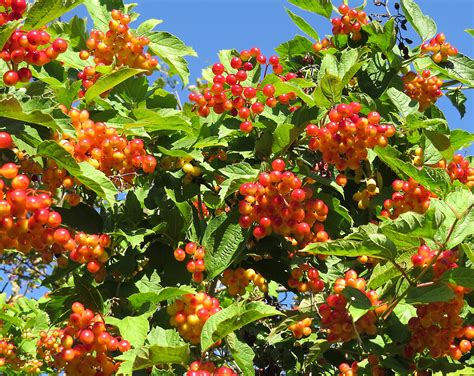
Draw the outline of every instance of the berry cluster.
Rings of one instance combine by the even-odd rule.
[[[177,261],[181,262],[185,260],[187,254],[190,258],[186,265],[186,269],[192,274],[192,279],[197,283],[203,282],[204,277],[205,265],[204,261],[205,253],[205,249],[193,242],[190,242],[185,245],[184,249],[182,248],[178,248],[174,250],[174,256]]]
[[[223,367],[216,368],[215,364],[211,361],[195,361],[190,364],[189,369],[184,376],[239,376],[233,369],[226,366],[221,366]]]
[[[265,279],[261,274],[257,273],[252,269],[244,269],[240,267],[234,270],[230,269],[225,270],[221,279],[221,281],[228,289],[228,293],[233,296],[245,294],[246,287],[252,282],[261,292],[266,293],[268,290],[268,286]]]
[[[329,112],[329,122],[319,129],[315,124],[309,124],[306,128],[306,132],[311,138],[309,142],[309,148],[314,151],[318,151],[322,153],[323,159],[326,163],[333,165],[341,172],[347,168],[355,170],[359,168],[361,161],[366,159],[368,154],[367,150],[375,147],[376,145],[384,147],[388,144],[388,138],[392,137],[395,133],[395,128],[391,125],[387,125],[379,124],[381,117],[377,112],[370,112],[367,117],[359,116],[361,105],[355,102],[348,104],[340,104]]]
[[[332,33],[335,35],[343,34],[344,35],[350,35],[353,41],[358,41],[362,39],[361,30],[362,26],[368,24],[369,22],[366,14],[363,10],[359,11],[356,9],[351,9],[347,4],[341,4],[338,8],[341,17],[336,17],[331,20],[332,26]]]
[[[457,268],[458,252],[454,250],[446,250],[441,252],[436,260],[432,265],[433,269],[433,273],[435,278],[439,277],[445,272],[450,269]],[[430,249],[427,245],[421,245],[418,249],[416,254],[411,257],[411,259],[413,266],[419,268],[426,267],[431,264],[432,260],[435,258],[439,251]]]
[[[27,0],[0,0],[0,5],[3,9],[3,11],[0,15],[0,26],[12,21],[21,19],[23,15],[27,9],[28,3],[27,5]]]
[[[370,366],[371,375],[374,376],[383,376],[386,374],[384,368],[380,363],[380,361],[378,357],[374,354],[370,354],[367,358],[368,362]]]
[[[182,170],[185,174],[185,175],[182,180],[184,184],[188,184],[192,182],[193,178],[195,178],[201,176],[202,172],[201,168],[192,164],[192,159],[188,158],[189,159],[185,159],[185,163],[182,166]]]
[[[421,147],[417,147],[414,152],[415,155],[413,159],[413,164],[416,166],[422,166],[423,164],[423,150]]]
[[[2,198],[0,202],[0,251],[7,249],[15,249],[22,253],[27,254],[33,250],[39,251],[45,259],[53,244],[61,244],[63,238],[61,234],[67,229],[58,228],[63,220],[58,212],[51,210],[52,199],[49,194],[30,188],[30,180],[26,175],[18,174],[18,167],[13,163],[5,163],[0,170],[0,175],[11,181],[8,186],[5,180],[0,179],[0,190]]]
[[[443,81],[436,76],[432,75],[431,71],[427,70],[423,70],[420,76],[413,72],[409,72],[404,75],[402,79],[404,86],[404,92],[412,99],[419,103],[419,110],[423,111],[436,102],[443,94],[441,88]]]
[[[377,195],[380,191],[375,180],[371,178],[366,181],[366,188],[360,191],[356,192],[353,196],[353,200],[358,202],[358,208],[362,210],[362,209],[366,209],[370,206],[370,202],[373,197]]]
[[[329,237],[322,223],[327,219],[328,207],[322,200],[312,198],[313,190],[307,186],[303,187],[302,181],[290,171],[285,171],[285,162],[279,158],[272,162],[273,171],[269,173],[264,172],[260,174],[256,183],[243,183],[240,188],[240,194],[245,197],[239,204],[239,211],[241,215],[238,223],[244,228],[248,228],[255,222],[259,224],[253,229],[253,235],[258,239],[264,238],[274,232],[295,239],[300,243],[319,242],[327,241]]]
[[[329,38],[325,38],[318,42],[314,43],[312,46],[313,51],[317,53],[321,51],[325,51],[334,46],[331,40],[327,39]]]
[[[238,116],[242,121],[239,129],[245,133],[250,133],[253,129],[253,123],[250,119],[262,113],[266,106],[272,108],[279,103],[286,105],[297,98],[294,92],[281,94],[278,98],[274,98],[275,88],[271,83],[264,86],[243,86],[248,77],[248,72],[257,71],[260,65],[267,67],[271,65],[275,74],[282,74],[283,68],[276,55],[269,58],[261,54],[260,48],[255,47],[250,50],[241,51],[240,55],[232,58],[230,62],[233,71],[227,71],[223,63],[217,63],[212,66],[213,80],[212,86],[203,92],[191,92],[188,99],[196,104],[198,114],[204,117],[209,115],[212,109],[217,114],[228,112],[233,116]],[[295,73],[288,73],[282,80],[287,81],[296,77]],[[262,95],[258,96],[260,91]]]
[[[308,317],[305,318],[295,323],[290,325],[288,329],[292,332],[293,337],[296,339],[300,339],[306,337],[308,337],[312,332],[311,326],[312,324],[312,319]]]
[[[140,168],[146,173],[153,173],[157,163],[155,158],[147,153],[145,149],[143,140],[137,138],[130,140],[123,136],[120,136],[117,130],[101,122],[95,122],[91,119],[87,110],[80,110],[73,108],[68,111],[62,106],[62,110],[69,115],[77,133],[77,140],[67,136],[63,135],[59,143],[62,147],[72,154],[78,162],[86,161],[97,169],[103,172],[108,176],[117,184],[131,185],[138,169]]]
[[[387,305],[381,303],[375,290],[365,290],[366,283],[363,278],[359,278],[357,272],[350,270],[345,273],[345,277],[336,280],[333,288],[334,294],[329,295],[326,299],[326,303],[319,306],[319,312],[321,316],[321,323],[322,327],[328,330],[328,336],[327,338],[329,342],[346,342],[352,340],[356,335],[350,314],[347,308],[347,299],[341,294],[346,286],[357,288],[365,294],[375,308],[364,315],[355,322],[355,326],[359,334],[375,335],[377,332],[376,321],[377,323],[377,316],[385,311]]]
[[[358,368],[358,364],[357,362],[353,362],[350,366],[348,363],[342,363],[338,366],[338,370],[341,372],[337,375],[340,376],[357,376]]]
[[[95,66],[86,66],[83,71],[79,72],[78,77],[82,82],[83,89],[79,93],[80,98],[84,96],[87,89],[91,87],[101,75],[95,67],[102,66],[112,66],[117,69],[125,66],[145,70],[147,75],[151,75],[153,71],[158,65],[158,60],[144,50],[149,45],[150,41],[146,36],[137,36],[132,33],[129,27],[131,20],[130,15],[124,14],[118,10],[112,10],[111,15],[112,19],[109,23],[109,28],[106,32],[95,30],[91,31],[90,38],[85,42],[88,50],[84,50],[79,53],[80,58],[86,61],[91,55],[94,59]],[[108,92],[104,92],[101,96],[107,96]]]
[[[16,350],[16,346],[12,343],[7,340],[3,339],[0,339],[0,367],[5,366],[3,365],[10,364],[15,365],[19,362],[18,361]]]
[[[52,334],[48,336],[47,332],[42,332],[37,346],[38,350],[38,354],[46,359],[53,359],[52,366],[58,369],[64,369],[66,375],[113,375],[117,370],[120,363],[116,363],[110,353],[118,351],[125,352],[129,350],[131,346],[129,342],[115,337],[109,333],[102,317],[89,309],[85,309],[81,303],[75,302],[72,306],[72,312],[69,318],[68,326],[64,329],[54,330]]]
[[[318,270],[306,263],[305,263],[296,267],[291,270],[291,276],[288,280],[288,286],[293,289],[297,289],[300,293],[311,292],[321,292],[324,288],[324,282],[320,278]]]
[[[460,315],[464,305],[464,295],[469,292],[464,287],[452,285],[455,296],[455,298],[447,302],[434,302],[417,306],[417,316],[410,319],[408,323],[409,330],[411,331],[411,338],[409,343],[405,348],[405,355],[411,358],[417,353],[422,353],[427,349],[431,357],[436,358],[442,357],[448,355],[457,361],[461,358],[463,353],[471,351],[471,340],[474,339],[474,327],[462,327],[462,319]]]
[[[397,218],[400,214],[410,211],[414,211],[423,214],[428,210],[430,203],[430,198],[435,196],[431,192],[416,182],[412,177],[408,181],[396,180],[392,182],[392,187],[395,192],[392,195],[391,199],[385,200],[383,204],[384,208],[381,212],[382,216],[388,217],[393,219]]]
[[[87,265],[87,269],[90,273],[95,274],[95,278],[97,282],[102,281],[105,276],[105,270],[103,266],[108,259],[110,257],[105,249],[110,247],[111,241],[110,236],[106,234],[98,235],[90,235],[80,232],[73,237],[71,236],[69,240],[64,243],[64,248],[70,251],[69,256],[72,261]]]
[[[176,327],[181,336],[193,344],[198,344],[200,341],[200,335],[204,324],[209,317],[221,310],[219,300],[204,293],[197,293],[195,294],[186,294],[181,299],[177,299],[172,305],[168,306],[167,311],[170,316],[170,325]]]
[[[447,60],[451,56],[457,56],[458,52],[457,48],[451,46],[451,44],[445,41],[446,39],[445,34],[439,33],[433,38],[428,42],[421,45],[421,53],[424,54],[431,52],[432,53],[431,58],[435,63],[439,63]]]
[[[469,161],[460,154],[455,154],[451,162],[446,167],[447,171],[450,176],[452,181],[457,180],[466,185],[470,188],[474,187],[474,168],[470,167]]]
[[[3,76],[3,82],[8,86],[13,86],[20,82],[29,82],[32,77],[32,73],[28,66],[32,65],[37,66],[42,66],[57,58],[60,54],[65,52],[68,48],[68,44],[63,38],[57,38],[51,42],[51,37],[44,29],[25,31],[19,29],[14,32],[5,44],[0,54],[0,58],[7,63],[9,70]],[[10,13],[0,13],[0,24],[7,22],[5,18],[14,17],[21,18],[21,14],[16,12]],[[21,2],[17,1],[13,2],[11,0],[10,7],[20,9],[24,12],[26,8],[26,1]],[[19,64],[24,62],[28,65],[19,69]],[[8,3],[4,0],[3,3]],[[0,3],[0,5],[7,6],[5,5]],[[21,3],[20,7],[17,6]]]

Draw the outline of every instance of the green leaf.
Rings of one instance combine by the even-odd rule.
[[[27,30],[38,29],[55,20],[67,12],[84,2],[84,0],[36,0],[28,11],[23,29]]]
[[[145,72],[144,70],[140,69],[131,68],[123,67],[109,74],[102,75],[87,91],[85,97],[86,101],[89,102],[96,98],[98,96],[104,93],[113,88],[122,82],[135,75]]]
[[[465,32],[474,37],[474,29],[465,29]]]
[[[0,48],[4,49],[3,48],[10,37],[13,33],[19,26],[22,22],[22,20],[14,20],[16,21],[11,21],[4,24],[0,26]]]
[[[279,54],[281,59],[288,58],[290,61],[294,56],[301,55],[305,55],[309,51],[310,51],[312,47],[312,43],[309,39],[302,36],[297,35],[293,39],[279,45],[275,50]]]
[[[457,89],[458,90],[450,90],[445,93],[445,94],[458,111],[461,117],[462,118],[463,118],[466,112],[466,108],[465,103],[467,101],[467,97],[465,95],[461,90]]]
[[[377,49],[383,52],[389,51],[394,47],[396,40],[396,34],[394,26],[395,22],[395,18],[390,18],[383,27],[379,22],[374,21],[368,25],[364,29],[369,35],[367,43],[373,46]]]
[[[148,319],[149,317],[149,313],[139,316],[128,316],[122,319],[118,319],[114,317],[109,316],[105,318],[107,324],[115,326],[119,330],[120,334],[124,339],[128,340],[133,347],[139,347],[143,345],[149,331],[150,327]]]
[[[432,284],[424,286],[409,287],[408,293],[404,301],[409,304],[421,304],[435,302],[443,302],[448,301],[454,298],[454,293],[452,289],[445,283],[437,282]]]
[[[400,113],[405,117],[418,111],[418,103],[410,98],[409,96],[393,87],[392,87],[387,90],[387,94],[390,99]]]
[[[189,76],[189,71],[186,60],[182,57],[189,55],[190,56],[197,56],[196,52],[190,47],[185,45],[180,39],[169,33],[165,32],[151,32],[146,35],[150,40],[149,48],[152,53],[158,56],[169,65],[170,70],[169,71],[170,76],[177,73],[181,78],[185,86],[188,82]]]
[[[468,205],[467,210],[462,213],[457,213],[458,215],[462,215],[461,219],[456,222],[453,228],[448,241],[447,246],[448,250],[453,248],[464,241],[468,237],[474,234],[474,198],[473,194],[469,192]]]
[[[442,157],[447,160],[451,160],[454,154],[454,149],[452,148],[449,136],[441,132],[426,129],[422,132],[432,144],[439,152]]]
[[[53,209],[60,213],[62,219],[62,223],[74,229],[79,231],[83,231],[90,234],[97,234],[103,232],[103,221],[99,213],[92,207],[81,202],[79,205],[70,208],[60,207],[56,207]]]
[[[155,327],[150,332],[147,337],[148,344],[128,351],[117,358],[123,361],[118,373],[120,375],[132,375],[136,371],[149,368],[160,365],[169,364],[187,364],[190,352],[188,344],[184,342],[175,330],[166,330],[159,327]]]
[[[242,341],[241,342],[233,332],[227,336],[226,341],[232,356],[232,359],[236,362],[239,367],[241,371],[243,376],[254,376],[255,372],[253,360],[255,356],[255,354],[251,347],[246,343]]]
[[[467,56],[460,54],[457,55],[450,57],[448,61],[440,63],[437,65],[432,64],[436,67],[441,68],[441,71],[445,74],[450,78],[454,79],[474,87],[474,60]]]
[[[61,118],[55,118],[51,111],[51,102],[44,102],[39,99],[30,99],[26,102],[20,102],[16,97],[4,95],[0,95],[0,116],[3,117],[29,123],[41,125],[54,130],[71,135],[75,135],[75,131],[70,122],[65,115]]]
[[[329,19],[332,13],[332,5],[330,0],[289,0],[289,4],[290,3],[302,9],[319,14]]]
[[[213,315],[206,321],[202,330],[201,337],[201,350],[204,352],[211,347],[214,343],[240,328],[241,328],[252,322],[259,320],[263,318],[281,314],[280,312],[273,307],[259,301],[258,301],[248,303],[242,302],[234,302],[234,303]]]
[[[396,248],[392,241],[382,234],[368,234],[365,240],[354,239],[351,235],[343,239],[319,243],[313,243],[306,246],[301,252],[305,253],[318,254],[337,256],[357,257],[363,255],[386,259],[394,259],[397,252]]]
[[[350,286],[346,286],[342,291],[342,295],[347,299],[348,303],[357,308],[365,310],[369,310],[372,306],[372,305],[370,301],[366,295],[360,290],[356,288]],[[355,317],[354,320],[356,320]]]
[[[286,11],[296,26],[305,33],[309,36],[316,40],[320,40],[318,34],[310,24],[305,20],[301,17],[294,13],[290,10],[286,8]]]
[[[419,6],[412,0],[401,0],[400,4],[401,4],[404,14],[408,21],[413,27],[422,40],[426,40],[433,37],[436,33],[437,30],[436,25],[432,18],[423,14]]]
[[[474,141],[474,134],[461,129],[456,129],[451,131],[450,138],[451,144],[454,150],[460,150],[458,149],[468,148]]]
[[[182,131],[192,135],[193,132],[190,120],[180,111],[172,109],[161,109],[157,111],[146,109],[137,109],[133,111],[133,115],[137,120],[132,123],[124,124],[123,127],[127,130],[137,128],[142,128],[149,133],[169,131],[174,132]]]
[[[377,53],[369,62],[369,63],[364,69],[359,71],[357,75],[359,85],[362,91],[368,94],[372,99],[378,100],[386,90],[392,80],[398,73],[398,69],[391,68],[387,60],[383,57],[382,53]]]
[[[450,179],[446,171],[436,168],[432,168],[425,166],[420,170],[418,169],[410,163],[405,162],[400,159],[401,154],[396,149],[389,145],[387,147],[383,148],[376,146],[374,150],[379,158],[388,166],[400,177],[404,179],[411,177],[426,188],[441,197],[444,197],[450,189]]]
[[[163,20],[157,19],[149,19],[140,24],[136,30],[137,35],[141,36],[147,34],[147,33],[152,31],[155,27],[163,22]]]
[[[449,270],[443,274],[442,279],[447,282],[456,284],[470,289],[474,289],[474,269],[470,268],[462,267],[458,267]]]
[[[160,302],[173,299],[189,293],[194,293],[196,290],[190,287],[184,286],[182,287],[164,287],[157,291],[142,292],[133,294],[128,297],[128,299],[135,310],[139,309],[143,305],[146,303],[156,304]]]
[[[100,293],[96,287],[92,286],[90,280],[85,277],[81,277],[76,274],[73,275],[74,283],[74,288],[76,293],[83,299],[79,301],[83,301],[87,303],[87,307],[91,309],[96,312],[102,313],[104,308],[104,304],[103,299]]]
[[[117,193],[117,189],[110,180],[106,177],[104,173],[96,169],[86,162],[82,162],[78,164],[71,154],[70,154],[55,141],[49,140],[41,143],[38,147],[38,151],[37,152],[39,156],[47,157],[53,159],[58,165],[60,167],[65,169],[80,182],[86,187],[95,192],[100,197],[106,200],[111,204],[115,202],[115,196]]]
[[[292,91],[296,93],[297,96],[310,106],[314,106],[314,101],[312,97],[306,93],[303,89],[306,88],[310,88],[315,86],[314,83],[304,79],[299,79],[297,78],[290,81],[284,82],[278,81],[273,84],[275,88],[275,96]]]
[[[209,222],[203,237],[202,245],[206,250],[205,261],[208,278],[214,278],[229,266],[238,255],[245,245],[247,230],[242,229],[238,223],[239,213],[235,210],[228,214],[222,214],[216,217]]]
[[[393,241],[399,248],[412,247],[419,245],[422,238],[432,238],[438,227],[434,218],[434,213],[435,209],[430,209],[428,212],[424,214],[409,212],[404,213],[394,220],[386,221],[380,225],[380,231]]]
[[[124,9],[123,0],[84,0],[84,4],[86,7],[88,12],[94,23],[94,29],[101,30],[107,30],[111,19],[111,11],[114,9]]]

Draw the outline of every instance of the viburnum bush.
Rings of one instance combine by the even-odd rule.
[[[320,37],[311,24],[288,8],[290,19],[309,37],[297,36],[267,52],[258,48],[258,28],[254,30],[255,45],[246,50],[222,50],[193,86],[185,57],[197,54],[171,33],[156,30],[161,20],[140,18],[132,4],[106,0],[0,0],[0,64],[3,83],[0,89],[0,276],[4,281],[0,298],[0,373],[6,375],[55,374],[95,376],[120,375],[254,376],[299,375],[474,375],[472,351],[474,336],[474,164],[468,153],[474,135],[448,122],[438,105],[452,103],[462,118],[467,110],[465,90],[474,88],[474,61],[457,49],[455,37],[437,31],[435,22],[412,0],[331,3],[327,0],[289,0],[292,5],[318,16],[332,34]],[[92,22],[64,15],[83,3]]]

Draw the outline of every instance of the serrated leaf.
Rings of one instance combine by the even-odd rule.
[[[330,18],[332,11],[332,5],[330,0],[316,0],[318,1],[310,0],[289,0],[289,4],[290,3],[302,9],[319,14],[327,18]]]
[[[239,340],[234,332],[228,335],[226,340],[233,359],[236,362],[244,376],[254,376],[255,372],[253,360],[255,356],[254,352],[250,346],[244,342]]]
[[[281,314],[280,312],[273,307],[259,301],[247,303],[245,302],[236,302],[213,315],[205,323],[201,333],[201,350],[204,352],[211,347],[214,343],[240,328],[244,327],[250,323],[264,318]]]
[[[419,6],[412,0],[401,0],[400,4],[401,4],[404,14],[408,21],[413,27],[422,40],[426,40],[433,37],[436,33],[437,29],[436,24],[432,18],[423,14]]]
[[[387,94],[392,102],[401,114],[405,117],[418,111],[418,103],[410,98],[409,96],[395,88],[393,86],[387,90]]]
[[[147,338],[147,344],[138,348],[130,350],[118,357],[118,359],[123,361],[118,372],[119,375],[131,375],[136,373],[132,371],[137,371],[150,368],[156,365],[173,364],[187,364],[189,357],[189,345],[183,341],[175,330],[166,330],[160,327],[156,327],[152,329]]]
[[[138,74],[145,72],[145,70],[125,67],[123,67],[109,74],[102,75],[87,91],[85,97],[85,101],[89,102],[93,100],[98,96],[108,91],[129,78]]]
[[[319,40],[319,35],[309,23],[301,17],[294,13],[290,10],[289,9],[285,9],[287,13],[296,26],[305,33],[309,36],[316,40]]]
[[[135,310],[139,309],[143,304],[147,303],[156,304],[160,302],[173,299],[189,293],[194,293],[196,290],[190,287],[184,286],[182,287],[166,287],[162,288],[157,291],[142,292],[133,294],[128,297],[128,299]]]
[[[95,312],[103,313],[104,304],[102,296],[96,287],[92,286],[91,282],[87,279],[76,274],[74,274],[74,288],[77,293],[83,300],[82,301],[87,302],[87,307],[91,309]]]
[[[81,202],[79,205],[72,207],[68,208],[62,207],[55,207],[54,209],[59,212],[62,218],[62,223],[76,230],[85,232],[91,234],[99,234],[103,232],[103,221],[99,213],[92,207]]]
[[[451,131],[450,138],[451,144],[454,150],[457,150],[470,147],[470,146],[474,141],[474,134],[461,129],[456,129]]]
[[[136,30],[137,35],[144,35],[151,31],[158,25],[164,22],[160,19],[148,19],[139,25]]]
[[[458,267],[449,270],[443,274],[442,278],[444,281],[465,287],[465,288],[474,289],[474,269],[470,268],[462,267]]]
[[[111,11],[114,9],[124,9],[124,5],[122,0],[84,0],[84,4],[86,7],[94,23],[94,28],[98,30],[107,30],[111,19]]]
[[[367,43],[370,44],[380,51],[386,52],[392,49],[395,44],[396,40],[396,34],[394,26],[395,24],[395,19],[391,17],[383,26],[378,22],[372,22],[367,25],[364,29],[369,35]]]
[[[193,132],[190,120],[180,111],[172,109],[161,109],[157,111],[153,111],[148,109],[137,109],[133,111],[133,115],[137,120],[132,123],[124,124],[123,127],[127,130],[137,128],[143,128],[147,133],[162,132],[177,132],[182,131],[192,135]]]
[[[386,259],[393,259],[396,255],[396,249],[393,243],[388,238],[381,234],[370,234],[364,236],[365,240],[354,239],[354,238],[350,236],[343,239],[319,243],[313,243],[306,246],[301,252],[306,253],[339,256],[357,257],[363,255]]]
[[[455,297],[453,290],[445,283],[437,282],[432,284],[424,286],[420,286],[410,287],[406,297],[405,302],[409,304],[421,304],[435,302],[443,302],[451,300]]]
[[[238,256],[240,252],[244,247],[248,231],[241,228],[238,223],[239,213],[235,210],[228,214],[222,214],[216,217],[209,222],[203,237],[202,245],[206,250],[205,261],[208,278],[214,278],[229,266],[234,259]]]
[[[450,90],[445,93],[447,97],[458,111],[461,117],[462,118],[463,118],[466,112],[466,108],[465,103],[467,100],[467,98],[461,90]]]
[[[474,87],[474,61],[469,57],[462,54],[458,54],[458,55],[450,57],[448,61],[437,64],[434,66],[442,69],[440,70],[450,78],[454,79]]]
[[[115,202],[115,196],[117,193],[117,189],[110,180],[106,177],[104,173],[96,169],[86,162],[78,163],[76,161],[68,152],[57,143],[55,141],[49,140],[50,141],[45,141],[38,145],[37,153],[41,156],[51,158],[57,163],[59,167],[63,168],[67,171],[86,187],[95,192],[100,197],[106,200],[111,204]]]
[[[75,131],[69,120],[64,117],[60,119],[56,118],[53,114],[50,107],[52,103],[46,102],[42,102],[41,99],[31,99],[26,102],[20,102],[16,97],[4,95],[0,95],[0,116],[5,118],[12,119],[29,123],[41,125],[54,130],[71,135],[75,135]]]
[[[22,22],[22,20],[14,20],[16,21],[11,21],[6,23],[2,25],[0,25],[0,48],[4,49],[3,48],[10,37],[13,33],[19,26]]]
[[[188,84],[189,72],[186,60],[184,60],[184,56],[197,56],[196,52],[191,47],[187,46],[177,37],[167,32],[151,32],[146,35],[150,40],[149,48],[152,53],[160,57],[169,65],[170,71],[170,75],[177,74],[181,77],[184,85]]]
[[[137,348],[142,346],[145,342],[145,340],[149,331],[150,327],[148,319],[149,317],[149,313],[143,315],[132,317],[134,316],[128,316],[122,319],[118,319],[114,317],[109,316],[105,318],[106,323],[114,326],[118,329],[120,333],[123,338],[129,341],[132,346]]]
[[[36,0],[31,7],[26,15],[26,19],[23,28],[26,30],[39,29],[84,2],[84,0]]]
[[[374,150],[379,158],[388,166],[400,177],[404,179],[411,177],[426,188],[441,197],[443,197],[449,192],[451,184],[450,183],[450,179],[445,170],[424,166],[420,171],[410,163],[405,162],[400,159],[401,154],[396,149],[389,145],[387,147],[383,148],[376,146]]]
[[[474,37],[474,29],[465,29],[465,32]]]

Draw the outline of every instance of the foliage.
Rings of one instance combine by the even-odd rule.
[[[219,51],[219,62],[202,71],[203,80],[190,87],[189,102],[182,105],[176,93],[176,76],[187,86],[190,74],[185,57],[197,54],[176,36],[155,29],[162,21],[153,19],[131,26],[140,16],[120,0],[54,0],[54,7],[41,0],[27,6],[23,0],[0,2],[0,32],[3,85],[0,89],[0,153],[5,164],[0,168],[0,246],[5,283],[0,298],[0,370],[2,374],[54,373],[102,375],[230,375],[316,375],[472,374],[474,259],[474,159],[456,152],[470,147],[474,136],[467,131],[450,129],[436,101],[449,99],[463,117],[468,108],[463,90],[474,88],[474,61],[456,50],[436,28],[436,23],[412,0],[395,3],[391,17],[364,13],[374,8],[335,6],[328,0],[289,0],[288,16],[306,34],[275,47],[278,55],[264,56],[259,49]],[[301,16],[302,10],[317,14],[324,21],[337,11],[332,34],[321,40],[313,25]],[[57,20],[82,2],[90,13],[94,31],[87,30],[85,21],[75,17],[66,22]],[[409,48],[408,23],[421,39],[421,44]],[[49,292],[39,299],[36,288],[41,286]]]

